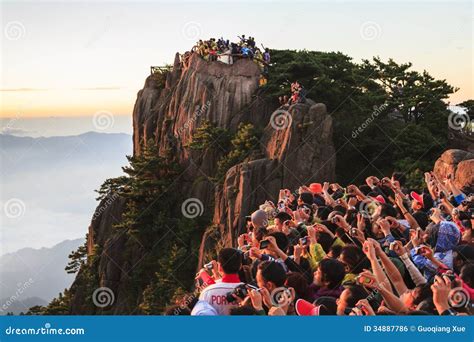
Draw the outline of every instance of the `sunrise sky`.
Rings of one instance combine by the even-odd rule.
[[[0,94],[1,98],[0,117],[76,116],[93,115],[100,111],[107,111],[117,115],[130,115],[138,90],[142,87],[150,66],[172,63],[175,51],[188,51],[197,39],[223,36],[235,41],[241,33],[253,36],[266,46],[279,49],[302,49],[328,51],[340,51],[351,56],[357,61],[377,55],[385,59],[392,57],[398,62],[413,62],[415,70],[428,70],[434,77],[444,79],[460,90],[449,99],[454,104],[473,97],[472,34],[473,15],[470,1],[400,1],[396,3],[385,1],[370,2],[354,1],[289,2],[251,1],[230,2],[218,1],[128,2],[94,1],[45,2],[1,1],[2,26],[1,59],[2,64]]]

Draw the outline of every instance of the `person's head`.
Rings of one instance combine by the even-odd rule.
[[[300,206],[304,204],[311,206],[313,203],[313,194],[308,192],[302,192],[299,196],[297,202],[298,205]]]
[[[411,198],[412,198],[411,207],[413,211],[417,211],[422,210],[424,206],[423,203],[423,198],[422,194],[419,194],[414,191],[413,190],[410,194]]]
[[[333,259],[324,259],[320,261],[316,270],[314,273],[314,277],[313,281],[316,286],[332,289],[339,287],[345,275],[345,267],[343,263],[337,260]]]
[[[342,249],[338,259],[345,265],[345,271],[348,273],[354,273],[358,274],[358,273],[362,272],[363,268],[368,268],[367,259],[365,255],[359,247],[350,243],[349,245],[345,245]]]
[[[429,222],[428,216],[425,212],[421,211],[415,211],[412,215],[417,222],[420,227],[420,228],[425,229],[427,226]]]
[[[322,220],[327,220],[328,216],[331,212],[331,210],[329,207],[325,206],[318,206],[317,211],[316,209],[316,214],[317,218],[321,219]]]
[[[327,254],[327,255],[329,258],[338,259],[342,251],[342,246],[340,245],[332,245],[330,248],[328,253]]]
[[[384,234],[378,222],[373,222],[371,228],[371,235],[376,239],[380,239],[384,238]]]
[[[426,284],[417,286],[413,289],[409,290],[401,295],[400,298],[407,308],[411,310],[416,310],[418,305],[425,300],[431,298],[432,296],[431,284],[427,283]]]
[[[263,210],[259,209],[252,213],[251,217],[251,221],[254,228],[257,229],[262,227],[266,227],[268,223],[268,220],[266,212]]]
[[[463,266],[460,273],[460,276],[463,282],[469,286],[469,287],[474,289],[474,264],[467,264]]]
[[[292,219],[291,215],[285,212],[280,212],[275,216],[274,221],[275,225],[279,231],[281,231],[283,227],[284,222]]]
[[[279,249],[285,252],[287,251],[289,244],[289,240],[287,236],[284,233],[280,232],[275,232],[271,233],[266,236],[271,236],[275,238],[276,243]],[[265,253],[276,257],[275,252],[268,248],[266,250],[265,248]]]
[[[225,274],[237,274],[241,268],[242,262],[242,256],[240,251],[236,249],[232,248],[224,248],[219,252],[218,259],[218,264],[219,272]]]
[[[473,246],[465,244],[461,245],[457,245],[453,251],[453,258],[454,272],[459,273],[462,267],[467,264],[473,264],[474,262],[474,246]]]
[[[306,278],[302,273],[296,272],[292,272],[287,275],[286,283],[285,281],[285,285],[287,288],[291,288],[290,287],[294,289],[296,294],[296,299],[302,298],[303,299],[307,298],[309,290],[309,286],[308,282]]]
[[[351,285],[346,287],[337,300],[337,315],[344,315],[344,311],[348,308],[352,308],[356,306],[356,304],[359,300],[367,298],[368,294],[367,290],[363,287],[359,285]]]
[[[266,288],[270,293],[276,288],[284,286],[287,276],[285,270],[282,265],[278,262],[272,261],[266,261],[259,264],[258,267],[256,277],[257,284],[259,288]]]
[[[394,217],[397,215],[397,211],[396,210],[393,206],[389,204],[384,203],[380,205],[382,206],[380,217],[385,217],[389,216]]]

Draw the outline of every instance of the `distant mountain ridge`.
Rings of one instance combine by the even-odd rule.
[[[34,248],[24,248],[12,253],[8,253],[0,257],[0,277],[2,286],[0,288],[0,314],[5,314],[8,312],[20,313],[26,306],[29,307],[35,305],[43,305],[57,295],[71,284],[75,275],[67,274],[64,269],[68,262],[68,254],[84,243],[84,238],[79,239],[67,240],[48,248],[32,249]]]

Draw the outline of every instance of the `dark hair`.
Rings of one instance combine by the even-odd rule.
[[[454,248],[454,249],[457,253],[457,255],[454,259],[459,260],[465,263],[474,263],[474,246],[469,245],[465,244],[466,245],[459,245]]]
[[[427,284],[417,286],[413,291],[414,291],[414,295],[413,304],[416,305],[420,304],[420,303],[426,299],[431,298],[433,295],[431,288],[431,284],[429,283],[425,283]]]
[[[225,274],[236,274],[240,270],[242,263],[242,256],[240,251],[236,249],[232,248],[225,248],[220,251],[218,256],[218,260]]]
[[[395,192],[389,187],[385,185],[382,185],[379,187],[382,193],[382,195],[386,201],[387,201],[389,197],[395,198]]]
[[[346,298],[348,308],[349,307],[355,307],[357,302],[360,300],[367,298],[369,294],[365,288],[359,285],[351,285],[344,288],[349,291],[349,295]]]
[[[384,217],[388,216],[395,217],[397,216],[397,212],[395,208],[392,205],[388,204],[381,204],[382,208],[381,212],[381,216]]]
[[[300,199],[306,204],[307,204],[311,206],[313,203],[313,194],[308,192],[302,192],[299,196]]]
[[[283,212],[279,212],[275,217],[276,220],[277,218],[281,221],[283,222],[289,220],[293,219],[292,218],[291,215],[287,214],[289,213]]]
[[[335,259],[324,259],[320,261],[318,266],[322,274],[322,281],[329,283],[327,288],[335,288],[339,286],[344,278],[345,274],[345,268],[343,263]]]
[[[357,274],[363,271],[364,268],[368,269],[371,266],[367,258],[361,249],[355,245],[350,244],[344,246],[341,251],[340,256],[344,263],[350,268],[349,272]]]
[[[333,210],[338,212],[343,216],[345,215],[347,210],[346,209],[344,206],[340,205],[335,205],[337,206],[334,206]]]
[[[285,252],[287,251],[289,243],[288,237],[283,233],[281,232],[275,232],[273,233],[267,235],[275,237],[276,243],[279,249]]]
[[[278,287],[283,286],[287,278],[285,270],[281,264],[277,262],[273,261],[266,261],[258,264],[258,270],[260,270],[261,274],[265,281],[274,283]]]
[[[425,229],[429,222],[429,220],[428,216],[425,212],[419,211],[415,211],[412,215],[420,227],[420,228]]]
[[[474,288],[474,265],[472,264],[465,264],[461,269],[460,273],[461,279],[462,279],[464,283],[466,283],[469,287]]]
[[[243,316],[257,315],[257,313],[255,309],[253,307],[249,306],[235,306],[230,309],[230,315],[245,315]]]
[[[325,206],[319,206],[316,212],[316,216],[322,220],[327,220],[328,215],[331,213],[331,209],[329,207]]]
[[[290,272],[292,273],[288,273],[286,283],[285,282],[286,287],[290,287],[294,288],[296,295],[296,299],[307,299],[309,296],[309,285],[307,279],[302,273],[296,272]]]
[[[338,258],[340,255],[342,250],[342,246],[340,245],[334,245],[330,247],[330,250],[332,253],[333,258]]]
[[[318,240],[318,242],[326,253],[328,253],[333,243],[333,237],[327,233],[323,232],[316,232],[317,242]]]

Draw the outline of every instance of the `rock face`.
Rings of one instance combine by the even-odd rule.
[[[446,151],[445,151],[435,163],[433,170],[438,177],[443,178],[450,174],[454,176],[455,184],[466,192],[470,193],[474,192],[474,154],[463,150],[455,149],[451,149]]]
[[[239,60],[231,66],[218,62],[206,62],[194,53],[185,63],[181,63],[177,54],[172,71],[168,73],[165,85],[154,74],[148,77],[142,90],[138,92],[133,114],[133,129],[134,154],[140,154],[147,143],[153,143],[158,147],[160,156],[171,149],[184,170],[180,186],[186,199],[191,197],[198,198],[205,205],[204,212],[213,213],[213,225],[205,233],[201,241],[200,264],[206,253],[218,246],[230,246],[235,244],[238,231],[244,224],[244,217],[248,215],[267,199],[275,200],[281,187],[293,189],[303,184],[326,180],[331,181],[335,179],[335,151],[332,141],[332,119],[327,115],[326,106],[309,100],[305,103],[278,110],[262,98],[265,90],[258,87],[260,72],[256,64],[249,60]],[[141,257],[141,251],[137,250],[126,258],[122,256],[127,237],[118,235],[112,238],[110,232],[113,224],[120,222],[125,203],[119,198],[108,203],[104,199],[97,209],[89,229],[88,240],[89,254],[98,253],[100,286],[109,287],[114,292],[116,302],[111,312],[116,314],[125,313],[137,303],[121,294],[131,265]],[[202,152],[189,149],[187,145],[204,119],[234,134],[240,123],[250,123],[263,132],[257,154],[260,159],[247,161],[232,167],[227,171],[223,184],[217,184],[210,179],[217,173],[217,163],[225,152],[217,142]],[[78,308],[74,313],[90,313],[81,307],[80,298],[83,291],[78,284],[73,284],[76,288],[72,307]]]
[[[335,177],[335,151],[332,141],[332,118],[327,115],[326,106],[309,100],[304,104],[298,104],[277,111],[262,99],[258,88],[259,68],[250,60],[239,60],[232,65],[205,61],[193,54],[185,65],[176,60],[172,71],[168,77],[165,89],[159,91],[149,76],[143,89],[139,92],[134,111],[134,153],[140,153],[143,143],[152,138],[162,152],[169,147],[174,148],[186,172],[185,179],[190,180],[189,197],[197,197],[205,204],[213,204],[208,210],[214,211],[213,222],[219,227],[220,242],[230,245],[234,242],[238,231],[244,224],[244,218],[267,199],[275,200],[279,189],[286,187],[293,189],[302,184],[325,180],[332,181]],[[194,132],[204,119],[235,133],[240,122],[251,123],[256,127],[264,130],[261,149],[265,158],[237,165],[228,171],[223,186],[217,186],[208,179],[217,172],[217,162],[222,155],[219,146],[198,154],[186,148]],[[204,237],[201,248],[201,259],[207,245],[212,246]],[[204,181],[194,182],[199,177]]]

